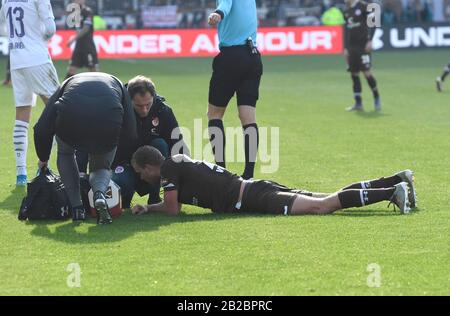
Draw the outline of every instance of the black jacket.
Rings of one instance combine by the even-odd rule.
[[[172,138],[172,131],[180,127],[172,110],[165,102],[166,101],[164,97],[156,95],[154,101],[147,117],[141,118],[136,112],[135,114],[138,138],[133,147],[126,144],[121,144],[118,148],[113,166],[114,167],[118,165],[130,163],[131,158],[133,154],[139,147],[150,144],[155,138],[161,138],[168,144],[170,153],[172,151],[172,147],[182,138],[181,132],[178,138]]]
[[[110,151],[121,143],[134,143],[137,137],[135,116],[130,98],[126,89],[118,78],[104,73],[84,73],[72,77],[66,80],[50,99],[40,118],[34,128],[34,135],[36,152],[41,161],[48,161],[50,154],[54,135],[58,136],[64,142],[78,150],[84,151],[91,154],[102,154]]]

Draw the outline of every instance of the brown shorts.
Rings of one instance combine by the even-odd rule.
[[[275,182],[261,180],[249,183],[247,183],[244,190],[240,212],[260,214],[264,214],[289,215],[291,212],[292,206],[298,195],[303,195],[312,196],[312,193],[301,190],[295,190],[279,184]]]

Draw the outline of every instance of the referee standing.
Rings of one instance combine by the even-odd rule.
[[[259,137],[258,127],[256,123],[256,105],[259,95],[259,88],[263,67],[260,54],[256,47],[257,23],[256,0],[217,0],[217,9],[208,18],[209,25],[214,26],[218,25],[218,32],[220,53],[214,59],[212,67],[213,71],[209,89],[208,125],[211,144],[216,162],[220,166],[225,167],[225,147],[226,141],[223,120],[227,105],[236,92],[238,109],[244,133],[245,157],[246,161],[245,170],[242,176],[245,179],[253,178],[256,158],[258,149]]]

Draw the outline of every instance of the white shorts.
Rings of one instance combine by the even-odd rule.
[[[59,87],[59,79],[55,68],[52,63],[48,63],[42,65],[19,69],[11,70],[11,76],[15,100],[16,107],[30,106],[35,106],[36,104],[37,95],[49,98],[53,95]]]

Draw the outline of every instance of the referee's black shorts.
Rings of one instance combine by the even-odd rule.
[[[238,106],[245,105],[255,107],[259,96],[259,90],[260,82],[263,72],[263,67],[260,53],[252,54],[248,46],[242,45],[243,46],[222,47],[220,53],[214,58],[213,65],[213,73],[210,81],[209,94],[209,103],[215,106],[222,107],[226,107],[236,92]]]

